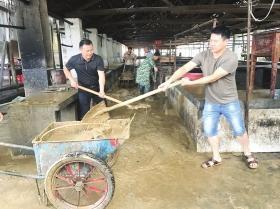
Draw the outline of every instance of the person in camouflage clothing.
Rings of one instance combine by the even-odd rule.
[[[158,70],[155,64],[154,60],[158,60],[158,56],[146,56],[146,58],[144,60],[137,69],[136,78],[136,83],[138,84],[140,93],[141,94],[147,93],[150,89],[150,82],[151,68],[153,68],[156,73]]]

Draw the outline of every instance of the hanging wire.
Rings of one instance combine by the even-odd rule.
[[[273,7],[275,3],[275,0],[272,0],[271,6],[267,14],[263,19],[259,19],[255,17],[252,11],[253,5],[252,1],[249,7],[250,13],[253,19],[257,22],[261,22],[265,20],[269,15],[270,14]]]

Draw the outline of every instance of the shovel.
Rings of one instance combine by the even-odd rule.
[[[92,107],[90,111],[86,113],[86,115],[82,118],[82,122],[90,122],[92,118],[92,113],[98,112],[104,110],[102,109],[106,109],[106,105],[104,101],[103,101]],[[99,93],[95,91],[82,86],[78,85],[78,88],[87,92],[94,94],[98,96],[100,95]],[[99,122],[108,120],[110,117],[108,113],[107,114],[103,114],[101,118],[100,116],[98,120]],[[124,102],[121,101],[106,95],[103,97],[111,101],[118,103],[119,104]],[[131,106],[131,105],[125,105],[132,109],[136,108]]]
[[[99,93],[95,91],[82,86],[78,85],[79,90],[80,89],[96,95],[99,96],[101,95]],[[106,95],[103,97],[105,98],[116,103],[121,103],[123,102],[119,100]],[[125,105],[128,106],[130,108],[131,108],[133,107],[129,105]]]
[[[91,115],[91,119],[96,118],[96,116],[101,116],[105,113],[108,114],[108,112],[124,106],[126,106],[130,104],[140,100],[156,94],[162,92],[162,89],[156,89],[154,90],[139,96],[133,98],[125,101],[121,103],[114,105],[110,107],[107,107],[96,112],[95,112]],[[168,89],[176,86],[181,84],[183,82],[180,80],[171,84],[168,88]]]

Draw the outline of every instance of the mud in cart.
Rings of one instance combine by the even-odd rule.
[[[38,175],[27,175],[11,172],[1,171],[1,173],[11,175],[24,177],[35,178],[39,194],[45,203],[49,201],[56,209],[100,209],[105,208],[112,198],[114,191],[114,177],[109,165],[113,163],[116,158],[117,150],[124,141],[129,138],[130,127],[131,119],[113,119],[100,123],[89,123],[76,121],[64,122],[55,122],[51,124],[32,141],[35,155],[37,170]],[[32,148],[19,145],[0,143],[1,145],[15,148],[28,149]],[[41,179],[44,181],[43,192],[39,190],[37,179]]]

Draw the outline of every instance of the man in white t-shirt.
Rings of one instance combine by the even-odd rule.
[[[124,62],[125,66],[125,70],[128,71],[133,71],[135,62],[137,57],[133,52],[132,49],[132,47],[128,47],[128,51],[126,52],[125,53],[123,57]]]

